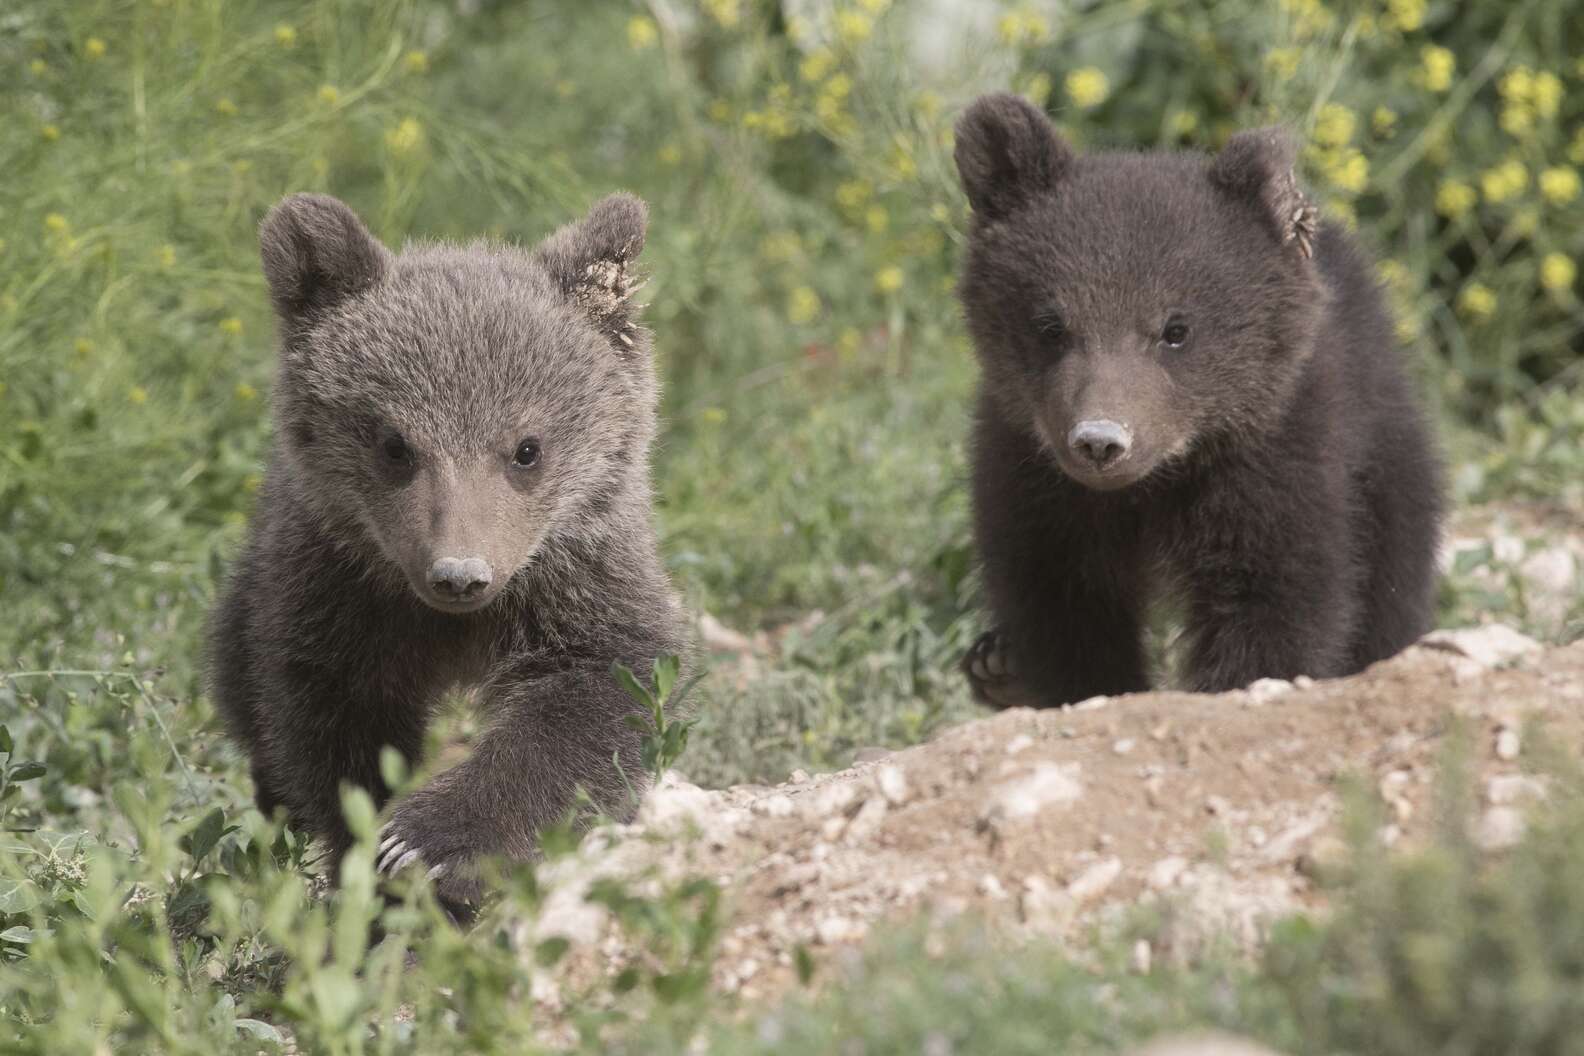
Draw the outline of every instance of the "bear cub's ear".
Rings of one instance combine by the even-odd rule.
[[[287,322],[331,306],[378,283],[388,271],[391,254],[371,233],[349,206],[334,197],[315,194],[293,194],[273,207],[260,226],[260,242],[263,268],[277,313]]]
[[[1234,134],[1211,164],[1210,176],[1214,183],[1228,193],[1246,201],[1260,211],[1282,245],[1293,245],[1302,257],[1311,258],[1319,221],[1318,210],[1300,189],[1295,172],[1298,145],[1284,129],[1269,127]]]
[[[568,298],[573,299],[599,330],[607,334],[622,350],[634,350],[637,309],[630,298],[643,284],[635,273],[634,264],[643,247],[647,222],[647,207],[640,198],[619,192],[597,201],[583,220],[562,227],[544,241],[535,254]]]
[[[965,192],[975,213],[985,220],[1000,220],[1038,194],[1050,190],[1073,162],[1073,151],[1057,133],[1044,113],[1022,98],[1005,92],[980,97],[961,115],[956,124],[954,157]]]

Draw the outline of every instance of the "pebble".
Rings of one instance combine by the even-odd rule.
[[[1088,901],[1104,893],[1120,875],[1122,871],[1122,863],[1120,859],[1113,856],[1101,860],[1088,867],[1066,886],[1066,894],[1079,901]]]
[[[1503,726],[1496,734],[1494,750],[1498,758],[1505,761],[1515,760],[1520,755],[1521,745],[1520,735],[1515,728]]]
[[[875,774],[876,787],[886,802],[892,806],[900,806],[906,802],[910,793],[905,773],[900,767],[893,765],[886,765],[878,768]]]
[[[1083,787],[1080,778],[1081,769],[1077,763],[1058,764],[1041,761],[1025,776],[1001,784],[994,789],[983,815],[986,820],[1028,818],[1050,806],[1074,802],[1083,796]]]

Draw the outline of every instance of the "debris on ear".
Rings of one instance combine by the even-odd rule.
[[[956,122],[954,157],[965,192],[976,215],[991,220],[1003,218],[1036,195],[1051,189],[1074,159],[1072,150],[1059,136],[1044,113],[1022,98],[1006,92],[983,96],[970,105]]]
[[[617,347],[625,351],[636,350],[640,336],[636,324],[638,308],[630,298],[643,286],[634,264],[644,244],[648,211],[642,200],[632,195],[617,193],[602,199],[593,206],[586,217],[553,233],[538,249],[536,255],[559,284],[562,290]]]
[[[1311,257],[1319,222],[1318,210],[1300,189],[1295,171],[1297,147],[1292,137],[1282,129],[1272,127],[1241,132],[1234,135],[1213,161],[1210,173],[1212,181],[1228,193],[1247,201],[1261,211],[1280,242],[1295,247],[1303,258]]]
[[[334,197],[314,194],[294,194],[282,200],[268,212],[260,227],[260,243],[263,268],[273,304],[281,318],[289,322],[331,306],[378,283],[389,270],[390,252],[372,235],[351,208]]]

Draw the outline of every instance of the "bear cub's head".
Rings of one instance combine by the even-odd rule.
[[[494,244],[409,246],[394,254],[374,237],[349,207],[334,198],[300,193],[277,204],[260,227],[263,265],[283,338],[275,401],[276,431],[286,472],[280,485],[292,490],[342,544],[362,545],[377,567],[399,569],[422,602],[447,613],[482,609],[559,532],[587,532],[626,507],[615,500],[626,489],[647,489],[647,452],[655,427],[656,384],[648,334],[636,325],[634,262],[643,244],[647,212],[641,200],[620,194],[601,200],[581,222],[564,227],[532,251]]]
[[[1270,429],[1290,404],[1304,363],[1312,349],[1324,295],[1312,258],[1317,216],[1294,180],[1294,143],[1276,129],[1239,133],[1213,159],[1190,153],[1114,153],[1079,156],[1061,139],[1043,112],[1014,95],[992,95],[974,102],[957,123],[955,158],[974,216],[960,292],[995,411],[1034,439],[1067,476],[1095,490],[1117,490],[1222,439]]]

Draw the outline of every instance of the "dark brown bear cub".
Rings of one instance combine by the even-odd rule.
[[[333,198],[298,194],[272,209],[261,229],[263,264],[282,335],[274,400],[275,446],[244,551],[212,619],[211,662],[215,695],[231,732],[248,750],[260,809],[286,808],[293,823],[325,841],[334,867],[351,842],[338,799],[343,782],[363,786],[382,804],[388,797],[378,760],[386,744],[416,763],[432,711],[450,687],[472,688],[490,723],[468,758],[395,804],[378,852],[385,873],[422,863],[450,907],[461,910],[478,894],[474,862],[483,855],[531,856],[540,829],[569,815],[584,791],[599,808],[621,816],[641,775],[639,735],[624,722],[635,706],[611,678],[613,661],[644,671],[661,653],[683,653],[687,625],[656,551],[648,462],[656,421],[657,385],[649,337],[634,319],[632,267],[645,235],[645,209],[637,198],[613,196],[530,252],[502,245],[419,245],[394,255],[375,239],[348,207]]]
[[[1341,229],[1319,219],[1294,180],[1294,144],[1273,129],[1237,134],[1213,159],[1190,153],[1075,154],[1040,111],[1014,96],[996,95],[974,103],[957,124],[955,159],[975,216],[960,291],[983,372],[972,441],[974,526],[994,629],[976,644],[963,664],[979,698],[994,705],[1048,706],[1149,688],[1141,630],[1146,605],[1163,596],[1179,598],[1185,614],[1187,688],[1217,692],[1265,677],[1341,676],[1400,650],[1431,626],[1441,489],[1439,464],[1366,258]]]

